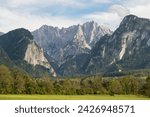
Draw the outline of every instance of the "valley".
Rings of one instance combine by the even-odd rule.
[[[41,94],[41,99],[52,99],[58,95],[58,99],[78,99],[78,95],[82,99],[103,99],[104,96],[107,99],[128,99],[125,97],[131,97],[131,99],[143,99],[137,96],[141,95],[145,97],[150,97],[150,25],[150,20],[145,18],[141,18],[134,15],[126,15],[123,19],[118,28],[113,32],[108,28],[98,24],[93,21],[71,26],[67,28],[61,28],[44,25],[32,32],[27,29],[21,28],[10,31],[7,33],[0,33],[0,94],[2,94],[0,98],[6,97],[8,93],[13,95],[8,95],[8,99],[14,98],[15,99],[36,99],[36,94],[38,98]],[[17,97],[17,94],[21,96],[23,97]]]

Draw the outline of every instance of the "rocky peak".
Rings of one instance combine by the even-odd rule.
[[[136,16],[132,15],[129,15],[125,17],[121,23],[119,27],[114,33],[111,38],[114,42],[116,46],[117,44],[116,48],[120,51],[118,51],[118,60],[121,60],[123,58],[125,54],[133,54],[135,50],[139,50],[143,45],[143,43],[147,42],[149,39],[148,35],[150,35],[149,31],[150,29],[150,20],[148,19],[140,18]]]
[[[14,60],[23,59],[26,48],[26,46],[31,42],[29,41],[33,41],[33,37],[31,33],[27,30],[22,28],[21,29],[17,29],[9,32],[1,36],[0,43],[2,47],[6,52],[12,60]]]
[[[112,71],[112,68],[117,68],[119,65],[119,68],[124,69],[137,69],[149,66],[150,68],[148,56],[150,55],[150,50],[149,46],[150,40],[150,20],[148,19],[140,18],[136,16],[132,15],[129,15],[124,18],[119,27],[112,35],[104,36],[99,40],[91,51],[91,56],[89,60],[87,65],[86,70],[88,72],[92,71],[92,73],[97,72],[103,71],[107,71],[109,67]],[[144,60],[143,58],[144,55]]]
[[[8,38],[11,38],[9,37],[17,39],[13,41],[20,41],[20,38],[23,38],[25,41],[25,39],[28,40],[33,40],[33,35],[29,32],[31,31],[27,31],[29,30],[22,28],[18,28],[20,29],[16,29],[7,33],[8,34]]]
[[[149,25],[149,22],[150,20],[145,18],[140,18],[134,15],[130,15],[126,16],[120,24],[119,29],[120,32],[125,31],[132,31],[136,30],[139,31],[144,29],[148,26],[146,25]]]
[[[90,22],[85,23],[82,25],[74,25],[67,28],[62,28],[60,29],[56,27],[48,26],[43,26],[39,29],[35,30],[32,34],[34,35],[36,43],[41,47],[42,47],[46,53],[60,63],[59,62],[64,60],[64,58],[70,55],[76,55],[82,53],[86,53],[90,51],[90,50],[94,45],[100,38],[101,37],[108,33],[110,33],[110,30],[106,30],[106,27],[103,31],[103,27],[98,26],[98,25],[96,22],[92,21]]]
[[[49,63],[48,62],[44,55],[44,51],[34,42],[32,34],[27,30],[22,28],[21,29],[17,29],[9,32],[1,36],[0,37],[0,45],[8,55],[9,56],[11,60],[21,62],[25,61],[29,64],[35,66],[35,65],[39,65],[45,67],[46,69],[50,69],[50,74],[51,72],[54,76],[57,74],[55,74],[53,69]]]
[[[86,38],[86,41],[92,48],[98,40],[103,36],[106,34],[111,34],[112,33],[109,28],[105,26],[99,25],[95,22],[93,21],[89,21],[91,22],[85,22],[87,23],[83,24],[83,30],[85,38]]]
[[[88,30],[91,26],[91,28],[95,28],[99,26],[98,25],[95,21],[90,21],[83,24],[83,26],[84,28],[89,27]]]
[[[122,21],[120,25],[123,25],[121,24],[131,22],[137,19],[138,17],[134,15],[128,15],[125,17],[124,18]]]

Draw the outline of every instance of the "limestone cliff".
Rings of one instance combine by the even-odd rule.
[[[10,59],[18,66],[27,72],[36,77],[40,77],[43,75],[48,73],[50,75],[56,76],[56,74],[54,70],[44,55],[44,51],[34,42],[32,34],[28,31],[28,30],[20,28],[22,29],[17,29],[9,32],[1,36],[0,37],[0,45],[2,48],[7,54]],[[37,75],[38,74],[40,75]]]
[[[56,74],[54,70],[48,62],[44,55],[44,53],[43,49],[39,48],[33,40],[30,44],[28,44],[25,54],[24,60],[28,62],[30,64],[35,65],[33,66],[38,65],[40,65],[45,67],[46,68],[50,69],[50,73],[51,72],[53,76],[56,76]]]

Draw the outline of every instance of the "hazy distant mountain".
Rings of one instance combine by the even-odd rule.
[[[48,62],[44,55],[44,53],[42,49],[34,42],[32,34],[27,30],[25,29],[17,29],[12,31],[11,31],[4,35],[0,36],[0,45],[5,52],[12,61],[17,65],[25,70],[25,71],[30,72],[33,74],[35,73],[33,71],[34,69],[36,73],[36,68],[39,69],[40,66],[44,68],[41,68],[46,70],[44,71],[48,71],[49,69],[50,74],[55,75],[55,71],[54,70]],[[39,67],[37,67],[38,65]],[[35,68],[33,68],[34,66]],[[39,73],[40,75],[40,72]]]
[[[77,60],[79,59],[78,56],[69,59],[63,64],[62,64],[59,70],[62,75],[75,75],[77,74],[73,72],[75,71],[79,71],[83,72],[80,74],[93,74],[111,72],[120,72],[126,70],[131,70],[139,69],[150,68],[150,20],[148,19],[140,18],[136,16],[132,15],[129,15],[124,18],[119,27],[112,35],[106,35],[101,38],[95,45],[92,49],[90,53],[86,58],[84,62],[83,60],[79,67]]]
[[[54,59],[61,64],[63,61],[64,63],[65,58],[70,55],[77,55],[83,53],[89,53],[91,49],[100,38],[106,34],[111,34],[112,32],[108,28],[103,26],[99,26],[98,24],[93,21],[92,22],[88,22],[82,25],[75,25],[68,27],[70,28],[66,28],[58,29],[60,28],[45,25],[40,28],[36,30],[32,33],[37,44],[44,49],[45,52]]]

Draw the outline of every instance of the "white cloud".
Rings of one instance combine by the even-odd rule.
[[[89,0],[87,3],[86,0],[0,0],[1,1],[0,10],[1,11],[0,18],[0,31],[5,31],[5,32],[13,29],[23,27],[28,29],[32,31],[33,30],[38,28],[44,24],[55,26],[63,27],[67,27],[71,25],[86,22],[84,21],[94,20],[100,24],[103,24],[108,26],[113,30],[117,28],[124,16],[125,16],[131,13],[136,15],[140,17],[150,18],[150,12],[149,14],[150,8],[150,0],[125,0],[117,3],[113,3],[113,0]],[[106,6],[109,8],[104,11],[99,11],[88,14],[85,14],[77,19],[72,19],[68,16],[67,18],[64,16],[50,16],[51,11],[47,16],[42,16],[38,13],[36,13],[33,10],[42,6],[44,7],[49,6],[55,6],[59,5],[64,7],[65,8],[72,7],[78,9],[87,8],[98,4],[107,4],[112,6]],[[116,0],[114,1],[118,1],[120,0]],[[31,13],[35,13],[35,14],[31,14]],[[63,14],[65,15],[65,11],[64,13]],[[61,11],[62,10],[58,11],[61,12]]]
[[[83,18],[89,20],[94,20],[100,24],[102,24],[106,25],[112,29],[113,30],[115,30],[119,25],[122,20],[125,16],[130,14],[130,13],[129,9],[124,7],[121,5],[112,5],[112,7],[111,5],[109,9],[108,7],[108,11],[102,12],[97,12],[90,14],[84,16]]]
[[[75,19],[71,19],[63,17],[59,17],[55,16],[57,17],[49,16],[50,17],[46,16],[44,17],[42,16],[29,14],[27,13],[23,13],[23,12],[21,13],[15,12],[5,8],[1,7],[0,6],[0,10],[2,13],[0,16],[0,31],[5,32],[18,28],[22,28],[21,27],[29,29],[31,31],[32,31],[40,27],[45,24],[55,26],[63,27],[67,27],[73,24],[77,24],[81,22],[80,21]]]
[[[139,16],[139,17],[148,18],[150,19],[150,12],[149,14],[150,8],[150,1],[146,0],[131,0],[133,1],[129,0],[126,0],[126,1],[119,5],[120,4],[115,4],[109,7],[107,11],[103,12],[95,12],[84,16],[84,18],[90,20],[94,20],[98,22],[100,24],[105,24],[109,26],[112,30],[115,30],[119,25],[122,20],[126,15],[133,14]],[[125,6],[127,7],[124,7]]]
[[[109,0],[93,0],[94,3],[111,3],[113,1]]]
[[[6,3],[6,4],[12,7],[18,7],[33,6],[49,6],[58,5],[60,6],[71,7],[79,9],[84,8],[86,7],[95,5],[100,4],[105,4],[112,3],[112,1],[110,0],[88,0],[90,1],[82,0],[2,0],[7,2]]]
[[[149,5],[141,6],[137,6],[133,8],[130,8],[131,13],[136,15],[140,17],[150,18],[150,13],[147,11],[150,11],[150,3]]]
[[[121,17],[125,17],[125,16],[130,14],[130,12],[128,8],[124,7],[121,5],[114,5],[110,7],[109,10],[111,12],[116,13]]]
[[[87,20],[93,20],[99,23],[100,24],[105,25],[109,27],[113,30],[115,30],[118,26],[121,20],[120,16],[116,13],[108,12],[96,12],[98,13],[88,14],[90,15],[85,15],[83,18]]]
[[[43,5],[54,5],[58,3],[59,4],[69,6],[78,7],[76,8],[84,7],[87,5],[91,5],[88,2],[84,2],[80,0],[6,0],[7,3],[5,7],[0,7],[1,14],[0,17],[0,31],[5,32],[9,31],[14,29],[23,27],[28,29],[31,31],[32,31],[40,27],[45,24],[54,26],[63,27],[67,27],[72,25],[82,23],[86,21],[84,20],[93,20],[95,19],[85,18],[87,19],[80,17],[77,19],[73,19],[69,17],[68,18],[61,16],[50,16],[50,14],[46,16],[42,16],[39,14],[31,14],[31,11],[34,9],[34,6]],[[99,3],[106,3],[111,2],[108,0],[95,0],[91,2],[92,4],[93,5]],[[18,6],[21,7],[25,7],[29,5],[33,5],[33,8],[31,7],[27,7],[28,9],[31,8],[30,10],[30,11],[28,11],[21,9],[15,9],[15,7],[18,8]],[[107,19],[106,17],[105,19]],[[97,19],[96,21],[98,21]],[[7,7],[8,6],[10,7]],[[106,22],[107,24],[107,21]]]
[[[76,6],[81,7],[83,7],[88,4],[86,2],[82,2],[79,0],[7,0],[7,4],[13,7],[28,6],[33,6],[42,5],[46,6],[57,5],[63,6],[74,7],[78,7]]]
[[[139,5],[134,7],[130,7],[129,9],[132,15],[133,14],[134,14],[140,17],[147,18],[149,18],[150,20],[150,12],[149,14],[150,8],[150,4],[146,4],[148,5]]]
[[[150,20],[150,12],[149,14],[150,8],[150,0],[126,0],[121,3],[123,4],[129,9],[130,13],[136,15],[140,17],[149,18]]]
[[[143,6],[144,5],[150,4],[150,0],[125,0],[120,2],[128,7],[133,7],[141,5]]]

